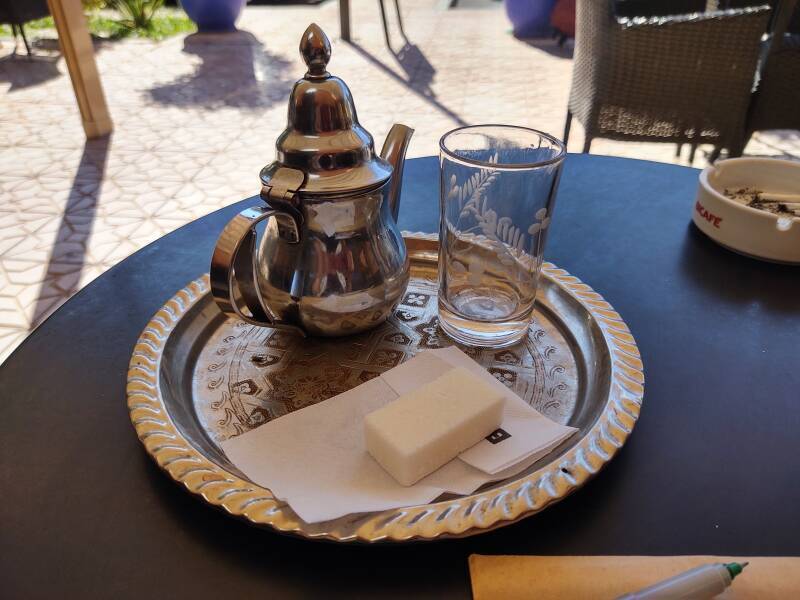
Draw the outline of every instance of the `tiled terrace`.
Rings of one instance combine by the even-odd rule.
[[[332,0],[317,6],[247,7],[235,35],[177,37],[159,43],[139,40],[100,43],[95,50],[116,131],[109,140],[85,141],[67,72],[54,39],[38,39],[33,60],[12,55],[12,41],[5,39],[0,55],[0,363],[33,328],[80,287],[139,248],[187,222],[257,192],[257,171],[273,158],[273,142],[285,124],[286,102],[293,81],[305,71],[296,50],[300,35],[310,21],[317,21],[333,38],[334,52],[329,70],[347,80],[354,94],[360,120],[380,142],[393,122],[403,122],[418,130],[409,151],[411,156],[435,154],[439,136],[449,128],[465,123],[500,122],[523,124],[561,135],[571,73],[571,51],[548,41],[526,43],[512,38],[501,4],[490,0],[462,0],[456,9],[447,10],[444,0],[402,0],[408,44],[393,27],[393,52],[386,49],[376,2],[356,0],[353,4],[353,45],[338,41],[338,4]],[[683,161],[669,145],[618,143],[596,140],[592,152],[666,161]],[[800,157],[800,138],[795,131],[756,136],[746,153]],[[574,126],[569,148],[579,152],[583,140],[579,125]],[[704,152],[697,152],[696,166],[704,164]]]

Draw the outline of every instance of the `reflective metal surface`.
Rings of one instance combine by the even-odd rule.
[[[485,486],[470,496],[443,496],[433,503],[380,512],[352,515],[312,526],[301,521],[287,504],[274,498],[269,490],[247,480],[228,460],[218,442],[244,432],[278,416],[339,394],[412,357],[418,350],[452,344],[438,327],[436,309],[438,244],[432,240],[406,238],[411,260],[411,282],[397,309],[384,324],[368,332],[344,338],[303,338],[291,332],[257,327],[221,315],[210,296],[206,277],[183,288],[155,315],[142,334],[132,356],[128,378],[128,407],[138,436],[149,453],[172,478],[213,505],[253,523],[306,537],[343,541],[401,541],[466,536],[497,528],[539,511],[577,489],[609,461],[631,432],[640,410],[643,391],[642,365],[634,340],[621,317],[595,291],[559,268],[544,264],[534,320],[528,337],[516,346],[498,350],[463,348],[466,352],[529,403],[554,420],[577,427],[580,432],[518,476]]]
[[[388,194],[390,202],[393,221],[397,221],[399,213],[403,172],[404,159],[411,137],[413,133],[413,129],[401,124],[395,124],[388,133],[381,151],[381,157],[383,158],[393,166],[393,175],[390,181],[390,186]]]
[[[373,327],[384,321],[399,303],[408,283],[409,261],[402,237],[391,215],[391,208],[386,196],[389,182],[380,188],[366,194],[329,201],[308,199],[300,205],[300,243],[287,241],[278,221],[270,221],[263,233],[255,258],[257,280],[263,304],[279,322],[295,324],[312,335],[342,335],[356,333]]]
[[[263,184],[268,184],[278,168],[287,167],[303,171],[307,178],[301,190],[304,195],[351,193],[373,188],[385,182],[392,174],[392,165],[375,154],[373,137],[359,124],[352,95],[345,82],[327,72],[326,68],[331,56],[330,42],[320,27],[313,23],[307,28],[300,42],[300,52],[309,70],[303,78],[296,82],[290,96],[287,127],[278,137],[276,145],[276,161],[264,167],[260,175]]]
[[[398,304],[408,282],[408,257],[397,225],[404,158],[413,129],[397,124],[390,130],[380,157],[375,154],[372,137],[359,125],[350,92],[345,83],[325,70],[330,56],[330,41],[315,23],[304,34],[299,48],[309,69],[304,78],[295,84],[290,101],[287,128],[277,140],[277,160],[261,170],[263,204],[243,211],[224,228],[213,254],[210,271],[212,294],[220,309],[251,324],[290,329],[314,335],[329,336],[352,334],[380,325]],[[264,221],[268,222],[260,235],[255,227]]]
[[[288,213],[259,206],[255,206],[244,210],[228,223],[214,250],[210,270],[210,282],[214,299],[221,310],[226,313],[235,314],[241,319],[253,325],[267,325],[277,328],[284,327],[294,329],[301,335],[305,335],[304,330],[291,325],[280,323],[272,312],[266,312],[263,297],[255,278],[259,268],[255,250],[256,238],[256,225],[269,218],[275,218],[276,225],[285,232],[283,239],[290,244],[296,244],[300,238],[298,221]]]

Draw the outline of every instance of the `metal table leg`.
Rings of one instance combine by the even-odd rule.
[[[350,0],[339,0],[340,28],[341,39],[348,42],[351,40],[350,27]]]

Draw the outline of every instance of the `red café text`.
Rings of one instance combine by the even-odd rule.
[[[695,206],[695,210],[706,220],[714,225],[714,227],[719,228],[722,217],[714,215],[709,211],[698,201],[697,201]]]

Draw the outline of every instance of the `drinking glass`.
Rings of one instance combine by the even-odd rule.
[[[462,127],[448,132],[440,139],[440,234],[438,311],[440,327],[457,342],[470,346],[503,347],[513,345],[525,336],[532,316],[546,237],[549,229],[561,168],[566,152],[563,142],[547,134],[530,128],[504,125],[481,125]]]

